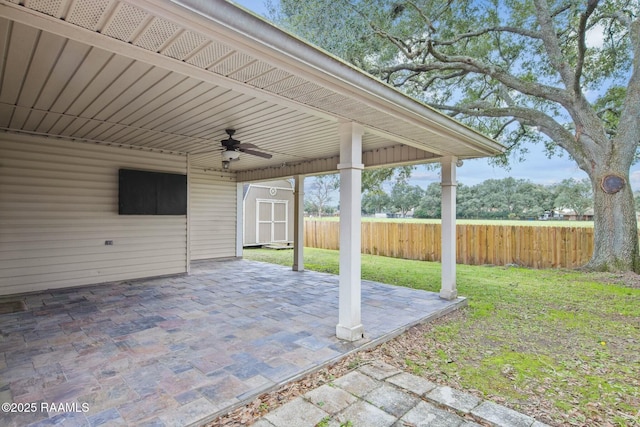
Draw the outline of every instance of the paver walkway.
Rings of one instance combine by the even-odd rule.
[[[285,267],[243,260],[193,263],[191,275],[112,283],[23,295],[28,311],[0,315],[0,402],[34,404],[37,411],[0,412],[0,426],[99,426],[103,425],[170,426],[198,425],[310,371],[337,360],[350,352],[389,338],[414,324],[443,314],[464,303],[462,299],[452,302],[442,300],[434,293],[364,281],[362,288],[362,313],[366,338],[355,343],[345,343],[334,337],[338,314],[338,276],[310,271],[295,272]],[[70,406],[47,407],[42,404],[62,404]]]
[[[458,391],[446,386],[439,386],[422,378],[404,372],[382,362],[377,362],[362,366],[329,384],[324,385],[293,400],[269,413],[255,423],[252,427],[338,427],[342,426],[359,427],[464,427],[481,426],[473,420],[497,427],[542,427],[547,426],[530,417],[489,401],[484,401],[472,395]]]

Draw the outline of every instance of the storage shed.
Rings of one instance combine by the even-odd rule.
[[[258,246],[270,244],[288,245],[293,243],[294,188],[289,180],[279,180],[245,185],[243,203],[244,221],[243,246]]]

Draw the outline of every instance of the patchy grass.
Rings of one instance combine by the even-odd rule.
[[[469,307],[430,324],[419,326],[374,350],[373,354],[408,371],[436,382],[451,385],[526,413],[552,425],[640,426],[640,290],[621,282],[619,275],[593,274],[564,270],[549,270],[459,265],[458,270],[458,293],[469,298]],[[431,291],[439,291],[440,264],[434,263],[362,255],[363,278],[386,283]],[[305,248],[305,265],[307,269],[338,273],[338,252]],[[291,266],[292,251],[245,250],[245,258]]]

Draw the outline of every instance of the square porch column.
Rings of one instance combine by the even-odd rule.
[[[235,248],[236,257],[240,258],[243,256],[244,238],[244,183],[237,183],[236,186],[236,250]]]
[[[361,125],[353,123],[345,123],[340,125],[340,162],[338,166],[340,173],[340,239],[339,262],[339,321],[336,327],[336,334],[339,339],[350,341],[355,341],[363,338],[364,330],[361,320],[361,178],[363,167],[362,160],[362,136],[365,130]]]
[[[456,225],[456,189],[457,185],[456,178],[457,156],[444,157],[441,163],[441,184],[442,188],[441,213],[441,236],[442,240],[441,279],[441,284],[440,297],[447,300],[452,300],[457,298],[456,278],[456,248],[457,244]]]
[[[294,198],[294,239],[293,268],[294,271],[304,271],[304,260],[303,256],[304,242],[304,175],[295,175]]]

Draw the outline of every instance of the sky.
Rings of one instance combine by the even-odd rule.
[[[546,156],[542,144],[528,146],[529,152],[522,163],[512,159],[509,169],[491,166],[486,159],[479,159],[465,160],[462,166],[457,169],[457,182],[470,186],[478,184],[488,179],[500,179],[510,177],[527,180],[537,184],[550,185],[568,178],[582,179],[587,178],[587,174],[578,168],[575,162],[570,159],[566,153],[561,157],[555,156],[550,159]],[[424,188],[431,183],[440,181],[438,170],[428,170],[422,166],[413,172],[411,180],[413,185],[419,185]],[[265,4],[266,0],[235,0],[234,2],[258,14],[266,17],[267,11]],[[632,166],[630,174],[630,185],[634,191],[640,191],[640,164]],[[598,34],[592,33],[592,38],[586,43],[591,44],[599,44]]]

